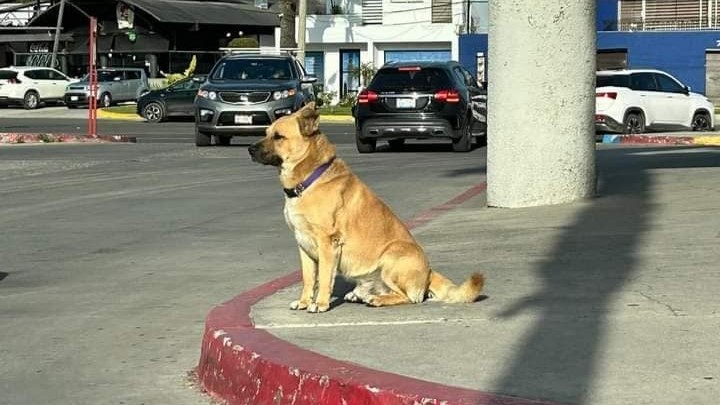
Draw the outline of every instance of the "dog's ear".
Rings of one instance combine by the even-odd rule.
[[[301,133],[305,136],[310,136],[314,135],[318,132],[319,128],[319,113],[314,102],[310,102],[305,106],[297,112],[298,119]]]

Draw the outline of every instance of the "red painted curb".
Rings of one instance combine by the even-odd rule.
[[[100,143],[115,142],[136,143],[136,137],[105,135],[98,135],[92,136],[88,135],[70,134],[36,133],[0,133],[0,144],[19,144],[42,143]]]
[[[197,374],[200,382],[208,394],[229,404],[276,405],[415,405],[559,405],[550,402],[517,398],[438,384],[371,369],[351,363],[337,360],[306,350],[278,338],[264,330],[255,328],[250,313],[252,306],[260,300],[300,281],[300,272],[296,271],[246,292],[212,309],[207,317]],[[421,226],[483,192],[487,186],[483,183],[469,189],[446,203],[422,213],[407,223],[410,228]]]

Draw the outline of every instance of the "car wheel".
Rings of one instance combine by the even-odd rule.
[[[393,139],[388,141],[389,146],[391,150],[396,151],[402,150],[403,147],[405,143],[405,139]]]
[[[692,131],[711,131],[711,122],[710,118],[708,114],[704,112],[699,112],[694,115],[692,122]]]
[[[196,146],[200,147],[209,146],[211,145],[211,135],[201,132],[196,126],[195,133],[195,140]]]
[[[645,122],[644,117],[642,113],[636,112],[633,112],[626,114],[623,124],[624,126],[624,134],[640,134],[645,132]]]
[[[76,105],[68,104],[67,107],[69,109],[76,109],[79,107]]]
[[[357,149],[359,153],[371,153],[375,152],[376,148],[376,139],[372,138],[366,139],[361,138],[359,131],[356,131],[356,143]]]
[[[458,130],[459,137],[453,139],[452,142],[453,152],[469,152],[472,148],[472,134],[471,130],[472,126],[471,119],[467,119],[464,126]]]
[[[36,109],[39,105],[39,95],[37,92],[33,91],[28,91],[25,95],[23,101],[23,107],[28,110]]]
[[[112,98],[110,94],[108,93],[102,93],[99,99],[101,108],[107,108],[111,106],[112,104]]]
[[[215,135],[215,141],[216,145],[221,146],[229,146],[231,143],[232,136],[229,136]]]
[[[143,109],[143,116],[148,122],[153,123],[157,123],[161,122],[164,118],[164,113],[162,105],[156,102],[149,102]]]

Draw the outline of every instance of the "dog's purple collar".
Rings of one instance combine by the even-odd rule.
[[[331,165],[334,161],[336,157],[332,157],[329,161],[321,165],[314,170],[307,179],[292,188],[282,188],[288,198],[293,198],[300,197],[304,191],[306,189],[312,185]]]

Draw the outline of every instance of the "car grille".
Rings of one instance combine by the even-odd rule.
[[[222,112],[218,118],[217,125],[220,126],[242,126],[243,124],[235,124],[235,115],[239,114],[244,115],[252,115],[252,124],[244,124],[246,125],[269,125],[271,122],[269,117],[267,113],[263,111],[245,111],[241,112]]]
[[[271,93],[269,92],[220,92],[219,95],[221,101],[229,103],[244,104],[253,104],[262,103],[268,101],[270,97]]]

